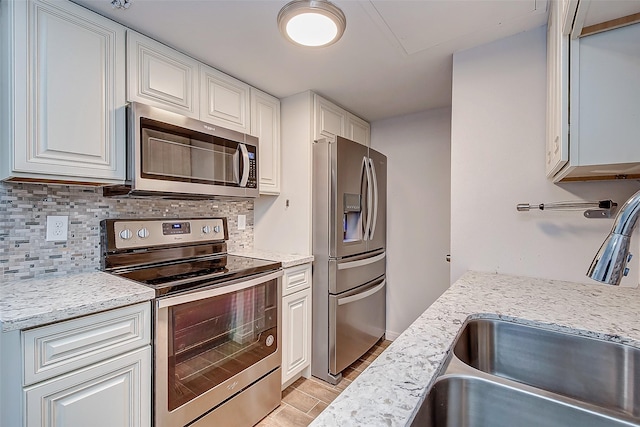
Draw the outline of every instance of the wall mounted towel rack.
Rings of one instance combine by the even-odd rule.
[[[569,201],[535,204],[521,203],[516,206],[517,211],[524,212],[532,210],[561,210],[565,211],[572,210],[585,210],[583,214],[587,218],[609,218],[613,216],[618,205],[614,202],[610,200],[603,200],[601,201]]]

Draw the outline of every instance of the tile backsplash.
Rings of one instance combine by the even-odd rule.
[[[229,239],[227,243],[229,251],[253,248],[254,205],[253,200],[176,201],[178,200],[105,198],[100,188],[75,186],[10,183],[0,183],[0,277],[3,281],[39,277],[50,275],[61,276],[66,274],[100,270],[100,220],[108,218],[176,218],[199,217],[227,217],[229,225]],[[69,217],[68,241],[64,242],[46,242],[46,217],[50,215],[65,215]],[[238,215],[246,215],[246,228],[238,231],[237,222]]]

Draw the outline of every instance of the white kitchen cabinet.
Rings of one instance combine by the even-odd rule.
[[[640,105],[637,100],[640,95],[639,75],[640,71],[640,24],[628,25],[601,32],[590,32],[584,37],[574,30],[583,21],[586,8],[594,2],[581,1],[552,2],[548,30],[548,71],[546,159],[547,176],[555,182],[624,178],[633,179],[640,177],[640,146],[637,142],[637,136],[640,132]],[[573,22],[573,27],[569,27],[568,22]],[[570,16],[575,9],[575,17]]]
[[[310,377],[311,351],[311,324],[312,320],[311,303],[312,294],[311,283],[311,264],[305,264],[284,269],[283,286],[282,332],[283,336],[282,345],[282,390],[301,376]]]
[[[337,136],[344,137],[367,146],[370,146],[370,127],[369,123],[320,96],[314,93],[314,139],[326,138],[330,141],[335,141]]]
[[[230,129],[251,134],[259,138],[259,154],[260,194],[280,194],[280,101],[276,98],[206,65],[165,45],[136,32],[127,30],[127,100],[140,102]]]
[[[249,134],[250,130],[250,86],[234,78],[211,67],[201,64],[200,69],[200,119],[226,128]]]
[[[563,1],[551,1],[547,30],[547,103],[546,112],[547,116],[546,127],[546,172],[548,177],[552,177],[567,163],[569,155],[569,72],[569,35],[564,33],[564,28]]]
[[[567,18],[570,18],[572,23],[571,34],[572,38],[582,37],[640,22],[640,1],[618,0],[609,0],[605,1],[595,0],[562,0],[569,3],[567,7]]]
[[[260,194],[265,194],[276,195],[280,193],[281,187],[281,155],[280,151],[281,147],[280,136],[280,101],[276,98],[255,88],[251,88],[250,92],[251,118],[251,134],[259,138],[259,186]]]
[[[2,371],[5,376],[1,385],[3,398],[0,420],[1,424],[29,427],[75,427],[98,426],[149,427],[151,423],[151,310],[149,301],[26,330],[4,332],[0,338],[2,342]]]
[[[354,141],[366,146],[370,146],[370,124],[364,120],[348,112],[347,117],[346,134],[346,138]]]
[[[335,141],[337,136],[346,137],[346,131],[347,112],[341,108],[318,95],[314,93],[315,127],[314,139],[326,138],[331,141]]]
[[[151,354],[150,345],[138,350],[103,361],[91,366],[25,389],[26,418],[25,427],[135,427],[150,426],[151,411],[150,398],[151,392],[150,388]]]
[[[105,183],[122,182],[125,178],[125,28],[120,25],[71,2],[56,0],[0,1],[2,74],[0,85],[1,113],[0,124],[1,140],[0,179],[83,183]]]
[[[138,33],[127,30],[127,100],[139,102],[169,110],[192,118],[199,119],[199,63],[192,58]]]

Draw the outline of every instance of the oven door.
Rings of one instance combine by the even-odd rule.
[[[226,400],[275,370],[281,365],[281,342],[279,321],[281,314],[281,279],[283,272],[279,271],[191,293],[185,293],[156,301],[155,358],[154,370],[155,410],[155,427],[181,427],[210,411]],[[279,387],[273,392],[279,394]]]

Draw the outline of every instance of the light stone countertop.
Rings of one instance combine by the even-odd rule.
[[[437,300],[368,367],[335,401],[312,422],[313,427],[356,426],[405,426],[409,424],[449,353],[452,344],[465,321],[471,318],[488,318],[508,320],[627,344],[640,348],[640,290],[595,284],[583,284],[486,273],[468,272],[455,283]]]
[[[153,289],[126,279],[102,272],[92,272],[90,273],[74,274],[43,279],[33,279],[12,281],[0,283],[0,321],[3,332],[34,327],[132,304],[153,299],[154,295]]]
[[[254,249],[249,250],[232,251],[228,254],[233,255],[242,256],[267,260],[272,261],[281,262],[283,268],[287,268],[312,262],[314,259],[313,255],[290,254],[264,250]]]

